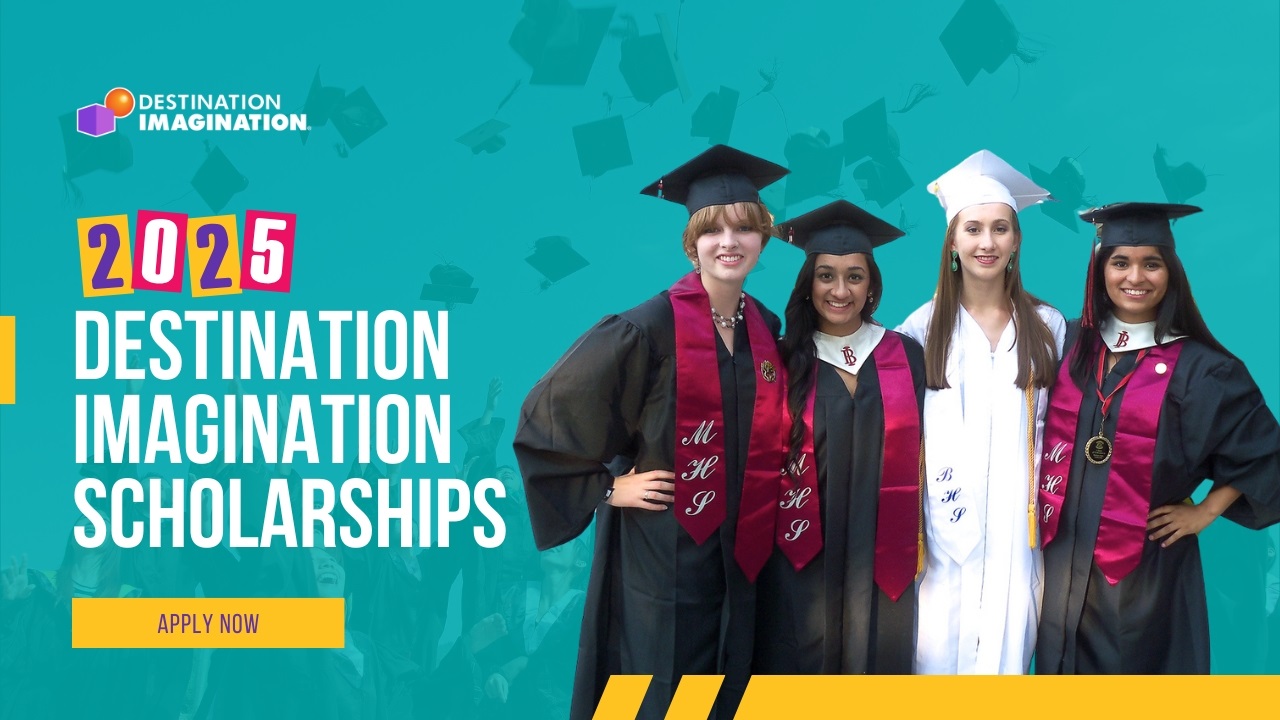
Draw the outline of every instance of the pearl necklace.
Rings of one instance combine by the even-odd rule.
[[[742,322],[745,306],[745,291],[741,295],[736,315],[729,317],[722,316],[713,306],[711,309],[711,314],[714,322],[723,328],[730,329],[734,329],[741,320]]]

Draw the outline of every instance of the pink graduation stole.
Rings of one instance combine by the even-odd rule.
[[[1154,346],[1136,366],[1125,390],[1116,425],[1107,483],[1093,559],[1113,586],[1138,566],[1146,536],[1156,438],[1160,414],[1168,386],[1182,348],[1182,342]],[[1046,426],[1039,492],[1042,545],[1047,546],[1056,534],[1072,462],[1087,462],[1083,450],[1075,452],[1075,442],[1083,394],[1070,377],[1071,355],[1062,364],[1051,397]],[[1096,340],[1081,338],[1071,353],[1081,352],[1080,344],[1087,342],[1104,352]]]
[[[675,510],[679,524],[701,545],[726,519],[726,482],[724,466],[723,407],[710,302],[698,275],[689,272],[668,291],[675,319],[676,363]],[[733,555],[749,580],[754,581],[772,552],[778,490],[778,470],[785,459],[783,412],[786,382],[784,369],[773,336],[754,302],[749,297],[743,311],[753,360],[757,365],[754,405]]]
[[[885,424],[880,491],[878,499],[874,577],[877,584],[895,602],[913,581],[919,568],[921,491],[920,478],[921,419],[912,375],[901,340],[896,333],[886,332],[873,352],[880,384]],[[816,380],[809,393],[804,413],[805,431],[798,460],[783,476],[783,491],[780,504],[777,543],[798,570],[808,563],[823,548],[814,451],[813,416],[816,392]]]

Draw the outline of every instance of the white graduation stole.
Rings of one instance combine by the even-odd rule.
[[[884,327],[865,321],[856,332],[847,336],[834,336],[819,331],[814,333],[814,341],[819,359],[849,374],[856,375],[867,359],[878,345],[886,331]]]
[[[1101,338],[1111,352],[1121,353],[1140,350],[1172,342],[1185,336],[1177,335],[1156,339],[1155,334],[1155,321],[1139,323],[1125,323],[1109,314],[1104,320],[1098,330]]]
[[[986,338],[982,331],[966,313],[958,312],[946,368],[947,389],[926,391],[924,414],[926,457],[926,504],[928,540],[958,564],[964,563],[982,540],[989,477],[1008,477],[1007,466],[1014,463],[1020,468],[1025,451],[1004,458],[1005,453],[991,452],[993,413],[1020,412],[1024,393],[1014,383],[1017,373],[1017,354],[1002,337],[996,351],[976,353],[966,348],[964,325],[971,324],[968,332]],[[1013,472],[1012,477],[1024,477],[1026,472]]]

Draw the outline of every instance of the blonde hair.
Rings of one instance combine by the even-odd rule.
[[[735,215],[763,235],[762,249],[767,242],[773,229],[773,216],[763,204],[758,202],[745,201],[730,204],[709,206],[696,211],[690,218],[683,234],[683,248],[685,253],[691,260],[697,257],[695,247],[699,237],[707,230],[718,226],[720,222],[728,213],[731,208]]]

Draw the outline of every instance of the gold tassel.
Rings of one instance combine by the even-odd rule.
[[[925,480],[925,450],[924,437],[922,431],[919,458],[918,483],[918,531],[917,554],[917,566],[916,573],[917,577],[923,572],[925,563],[924,505]]]
[[[1035,435],[1034,378],[1034,374],[1029,380],[1025,392],[1028,419],[1027,424],[1029,493],[1028,502],[1028,515],[1029,547],[1034,550],[1037,546],[1037,522],[1036,503],[1035,452]]]

